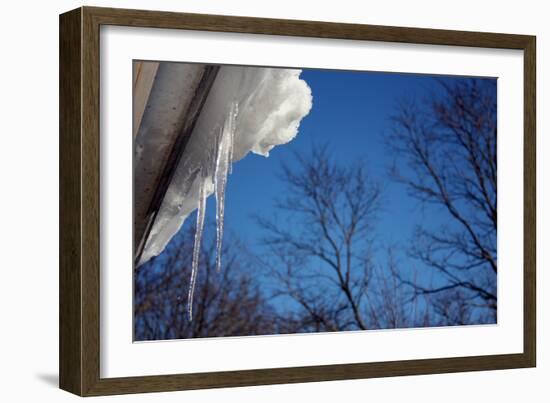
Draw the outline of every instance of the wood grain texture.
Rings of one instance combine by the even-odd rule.
[[[530,37],[526,42],[524,50],[524,356],[531,366],[536,366],[536,41],[535,37]]]
[[[83,7],[60,16],[60,311],[60,387],[73,393],[84,396],[238,386],[335,380],[530,367],[536,364],[535,280],[536,276],[536,169],[535,119],[536,107],[535,36],[469,32],[286,20]],[[327,38],[478,47],[520,49],[524,51],[524,312],[524,353],[516,354],[335,365],[121,378],[100,378],[99,236],[100,173],[99,168],[99,29],[101,25],[115,25]]]
[[[497,48],[523,49],[529,36],[508,34],[432,29],[354,24],[346,24],[327,22],[228,16],[156,11],[85,7],[100,23],[108,25],[120,25],[142,27],[181,29],[226,32],[294,36],[339,39],[382,41],[404,43],[412,43]]]
[[[60,53],[59,90],[60,94],[59,115],[60,136],[59,141],[60,192],[59,217],[60,232],[59,271],[59,316],[60,336],[59,345],[60,387],[76,394],[81,394],[80,381],[82,374],[82,365],[81,352],[83,347],[81,341],[81,268],[80,264],[81,254],[81,229],[80,225],[81,209],[80,201],[81,191],[80,159],[81,155],[81,117],[80,112],[82,108],[80,92],[81,74],[81,10],[75,10],[60,16]]]
[[[82,290],[81,308],[82,312],[82,358],[83,362],[81,379],[83,395],[89,394],[98,382],[100,371],[100,352],[99,348],[100,334],[100,227],[100,173],[99,91],[100,84],[99,79],[99,31],[100,25],[93,17],[88,9],[82,8],[82,122],[81,139],[82,145],[81,168],[82,181],[81,218],[82,258],[81,262]]]

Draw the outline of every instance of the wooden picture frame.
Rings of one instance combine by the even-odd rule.
[[[365,25],[192,14],[152,11],[82,7],[60,15],[60,308],[60,388],[81,396],[102,395],[320,381],[532,367],[536,366],[536,289],[535,285],[536,251],[536,139],[535,134],[536,90],[536,42],[534,36]],[[99,120],[100,28],[107,25],[309,37],[474,47],[524,50],[524,72],[524,157],[523,178],[524,182],[523,353],[351,364],[314,366],[117,378],[100,378],[100,283],[99,270],[100,224]]]

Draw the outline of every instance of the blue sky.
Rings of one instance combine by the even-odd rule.
[[[378,238],[389,243],[406,241],[416,223],[422,219],[422,212],[417,201],[408,196],[403,186],[390,182],[387,171],[393,160],[384,143],[384,136],[390,129],[390,116],[394,113],[397,101],[404,97],[414,97],[420,100],[432,91],[439,90],[438,78],[420,75],[321,70],[304,70],[301,76],[311,87],[313,96],[313,106],[311,112],[302,122],[297,137],[288,144],[274,148],[268,158],[252,154],[235,164],[227,185],[226,198],[226,229],[235,234],[250,247],[254,248],[261,240],[262,232],[252,216],[272,216],[274,200],[284,194],[286,185],[278,178],[283,161],[292,166],[294,153],[307,154],[314,145],[328,144],[336,161],[351,161],[359,159],[366,165],[370,172],[384,187],[384,211],[380,214],[377,229]],[[214,218],[214,200],[210,200],[207,215]]]
[[[374,236],[379,251],[374,253],[377,259],[385,259],[384,247],[396,245],[398,264],[418,267],[418,262],[410,260],[406,252],[415,227],[420,224],[437,227],[448,221],[448,217],[437,207],[430,205],[429,210],[425,210],[416,199],[409,196],[405,187],[393,181],[387,172],[394,161],[394,154],[389,152],[383,138],[391,131],[391,116],[395,113],[398,101],[402,99],[414,99],[421,102],[432,93],[441,91],[440,81],[451,82],[457,78],[450,77],[389,73],[322,70],[304,70],[301,76],[311,88],[313,97],[313,106],[308,116],[303,119],[297,137],[288,144],[275,147],[268,158],[251,153],[233,166],[233,172],[229,178],[226,191],[224,241],[235,237],[255,253],[262,254],[262,239],[266,234],[256,221],[253,216],[273,217],[276,199],[285,194],[286,184],[280,180],[281,166],[283,162],[292,168],[295,153],[308,155],[314,145],[329,145],[333,158],[339,163],[345,164],[360,159],[375,180],[383,186],[383,211],[379,214]],[[215,218],[215,200],[212,196],[207,200],[206,222],[213,222]],[[194,216],[188,219],[183,227],[194,225]],[[163,260],[161,254],[155,263],[161,264]],[[204,230],[213,232],[214,228],[207,226]],[[403,164],[398,162],[398,168],[407,169]],[[265,286],[269,287],[268,280],[263,279]],[[424,216],[429,212],[429,220]]]

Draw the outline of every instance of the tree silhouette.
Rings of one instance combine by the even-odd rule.
[[[134,287],[134,336],[136,340],[152,340],[263,334],[278,333],[277,322],[269,305],[263,295],[251,267],[243,257],[239,246],[227,241],[223,251],[223,266],[219,273],[216,269],[214,241],[209,241],[201,251],[194,303],[194,314],[191,322],[186,311],[193,245],[194,229],[192,227],[179,233],[163,255],[164,262],[160,265],[152,261],[138,268],[135,274]]]
[[[405,280],[418,294],[431,295],[430,299],[437,312],[451,324],[490,322],[496,321],[497,299],[496,287],[497,265],[497,130],[496,85],[495,80],[466,78],[450,84],[441,81],[441,92],[433,95],[427,103],[403,102],[393,120],[394,125],[389,140],[390,149],[406,164],[406,168],[394,168],[393,177],[406,186],[410,195],[426,204],[443,211],[448,220],[445,225],[434,227],[428,222],[418,226],[410,252],[411,256],[439,274],[435,282]]]
[[[424,318],[411,302],[404,286],[396,280],[396,262],[392,257],[382,266],[376,264],[372,254],[375,223],[382,199],[381,186],[370,177],[361,161],[347,165],[334,162],[327,147],[315,148],[310,156],[295,155],[297,166],[284,165],[282,179],[287,185],[286,196],[276,204],[279,213],[273,220],[257,216],[257,220],[268,234],[264,240],[270,252],[263,260],[270,277],[275,280],[274,295],[292,300],[297,309],[280,313],[286,323],[292,323],[296,332],[333,331],[420,326]],[[280,222],[281,216],[287,217],[286,221]]]

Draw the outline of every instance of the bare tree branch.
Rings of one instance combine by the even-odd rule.
[[[496,239],[497,226],[496,85],[493,80],[475,79],[456,80],[452,85],[442,81],[442,91],[425,104],[420,105],[414,102],[403,102],[393,119],[394,127],[388,143],[406,165],[407,169],[394,167],[392,174],[398,181],[406,185],[411,195],[424,203],[430,203],[443,208],[449,219],[448,224],[437,228],[425,226],[418,229],[410,255],[441,273],[448,281],[435,286],[410,282],[417,292],[425,294],[449,294],[450,290],[456,290],[454,296],[468,297],[464,306],[480,305],[479,300],[485,301],[484,305],[496,312],[496,278],[497,270]]]

